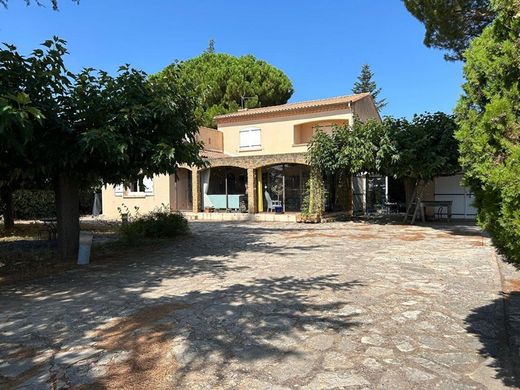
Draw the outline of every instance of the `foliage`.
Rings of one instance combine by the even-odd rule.
[[[461,161],[465,174],[465,179],[475,193],[478,210],[478,219],[481,225],[492,234],[495,242],[510,259],[520,262],[520,62],[520,44],[518,40],[520,33],[520,4],[512,0],[498,0],[493,3],[497,14],[493,23],[485,29],[481,36],[475,39],[465,54],[466,62],[464,69],[466,81],[463,86],[464,94],[460,99],[456,110],[460,129],[457,133],[457,137],[460,142]]]
[[[495,15],[491,5],[491,0],[403,0],[407,9],[421,22],[425,25],[426,30],[424,40],[424,44],[428,47],[433,47],[449,51],[445,55],[445,59],[451,61],[464,59],[463,53],[468,47],[472,39],[479,36],[485,27],[491,23]]]
[[[394,155],[385,159],[386,166],[385,173],[397,177],[426,181],[431,180],[436,176],[453,174],[460,171],[458,147],[458,143],[454,136],[457,126],[453,116],[439,112],[431,114],[414,115],[413,120],[386,118],[383,125],[387,128],[387,136],[391,139]]]
[[[334,173],[340,170],[344,170],[352,174],[364,172],[378,172],[385,168],[385,162],[393,148],[387,133],[387,127],[375,120],[363,122],[356,120],[354,126],[347,125],[335,127],[331,133],[325,133],[322,129],[317,129],[309,145],[308,156],[309,164],[325,173]]]
[[[257,59],[251,55],[236,57],[226,54],[213,52],[214,46],[211,41],[208,50],[199,56],[183,62],[171,64],[157,75],[168,82],[177,83],[176,76],[178,70],[180,81],[192,86],[194,95],[197,100],[196,116],[199,124],[204,126],[215,127],[214,116],[236,111],[240,108],[244,97],[246,108],[276,105],[286,103],[293,93],[292,83],[282,71],[264,61]]]
[[[353,175],[365,173],[374,173],[419,181],[426,181],[443,174],[452,174],[459,171],[457,142],[454,136],[456,125],[453,117],[442,113],[415,115],[411,121],[387,117],[382,122],[374,120],[363,122],[356,120],[353,127],[347,125],[334,128],[332,133],[326,133],[320,129],[316,131],[309,145],[308,160],[312,168],[323,174],[342,174]],[[313,196],[314,183],[309,189],[309,196]],[[307,201],[302,209],[310,209]]]
[[[381,88],[378,88],[376,83],[373,79],[374,75],[368,64],[363,64],[361,70],[360,74],[358,77],[358,81],[355,82],[353,87],[352,92],[357,94],[362,93],[370,93],[373,97],[376,108],[380,110],[385,107],[387,103],[385,98],[378,100],[378,97],[381,92]]]
[[[23,92],[19,92],[15,94],[9,94],[9,91],[1,87],[6,83],[0,81],[0,93],[3,92],[0,96],[0,187],[8,187],[15,186],[21,182],[27,174],[30,167],[26,160],[18,158],[24,155],[24,149],[33,137],[34,127],[35,124],[41,125],[42,121],[44,117],[40,111],[32,106],[29,96]],[[0,55],[0,61],[5,59]],[[18,162],[13,165],[14,160]]]
[[[321,216],[324,211],[324,205],[325,197],[322,171],[316,167],[311,167],[309,178],[307,181],[306,188],[302,203],[301,212],[304,216],[311,216],[316,215]]]
[[[53,182],[57,191],[70,200],[58,202],[58,211],[63,204],[63,212],[58,212],[58,227],[61,245],[65,242],[76,242],[79,229],[77,221],[73,222],[78,210],[74,194],[81,188],[88,188],[101,182],[115,184],[144,176],[173,173],[179,164],[202,165],[203,161],[199,155],[202,145],[196,141],[198,126],[194,119],[195,101],[179,77],[179,69],[175,65],[169,68],[169,83],[162,82],[161,78],[148,79],[145,73],[126,66],[121,67],[115,77],[104,72],[86,68],[78,74],[73,74],[66,70],[63,59],[67,52],[64,41],[56,37],[43,43],[43,49],[35,49],[28,58],[18,53],[14,46],[8,46],[0,52],[0,96],[18,96],[23,92],[30,100],[30,106],[41,112],[42,118],[33,118],[16,129],[21,134],[29,134],[20,144],[20,149],[11,149],[10,160],[2,160],[0,170],[7,173],[23,172],[23,180]],[[0,146],[10,141],[7,132],[0,132]],[[62,222],[67,218],[68,229]],[[71,237],[67,238],[67,232],[72,232]]]
[[[139,215],[138,213],[126,223],[122,224],[120,229],[123,239],[128,242],[133,242],[145,238],[171,238],[183,234],[187,234],[189,230],[188,222],[182,214],[177,212],[172,213],[167,206],[163,206],[145,215]]]
[[[21,189],[23,190],[18,190],[13,193],[13,201],[17,219],[26,220],[32,220],[51,217],[56,217],[56,209],[54,192],[49,190],[37,190]],[[91,191],[86,190],[80,192],[79,204],[80,214],[83,215],[90,215],[92,211],[94,193]]]

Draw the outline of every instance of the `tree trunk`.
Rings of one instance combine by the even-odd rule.
[[[14,215],[13,196],[11,188],[7,187],[2,187],[0,197],[1,195],[1,200],[4,206],[3,218],[4,220],[4,228],[9,230],[14,228]]]
[[[57,178],[55,184],[56,207],[57,217],[58,249],[58,253],[60,260],[67,261],[76,261],[78,255],[80,226],[79,225],[79,185],[76,180],[64,174],[60,174]]]
[[[406,203],[407,210],[410,204],[411,203],[415,201],[413,198],[414,189],[416,188],[417,182],[415,179],[409,178],[404,178],[405,193]]]

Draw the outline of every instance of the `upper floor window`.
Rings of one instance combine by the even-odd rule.
[[[240,149],[257,148],[261,148],[261,132],[260,128],[249,128],[240,130]]]

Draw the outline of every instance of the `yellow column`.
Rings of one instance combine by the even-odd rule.
[[[257,212],[257,189],[255,185],[256,181],[255,174],[256,176],[256,169],[252,168],[247,168],[248,198],[248,213],[253,214]]]
[[[258,168],[257,171],[257,188],[258,208],[258,212],[263,212],[263,193],[262,174],[262,168]]]

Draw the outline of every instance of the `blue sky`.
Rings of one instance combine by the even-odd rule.
[[[176,59],[184,60],[199,54],[207,47],[210,38],[216,41],[216,51],[237,55],[252,54],[283,70],[293,82],[295,91],[291,102],[349,94],[362,64],[369,63],[375,73],[375,79],[389,103],[383,115],[408,116],[426,111],[451,111],[460,95],[462,79],[462,63],[445,63],[442,52],[424,47],[423,43],[424,27],[406,11],[401,0],[345,0],[297,1],[199,0],[195,1],[165,0],[83,0],[77,5],[68,0],[60,0],[60,12],[53,12],[50,7],[26,6],[23,0],[10,0],[9,9],[0,9],[0,41],[15,44],[22,51],[27,53],[53,34],[67,40],[70,53],[66,62],[71,70],[76,71],[84,67],[93,67],[115,72],[119,65],[128,63],[149,73],[158,71]]]

